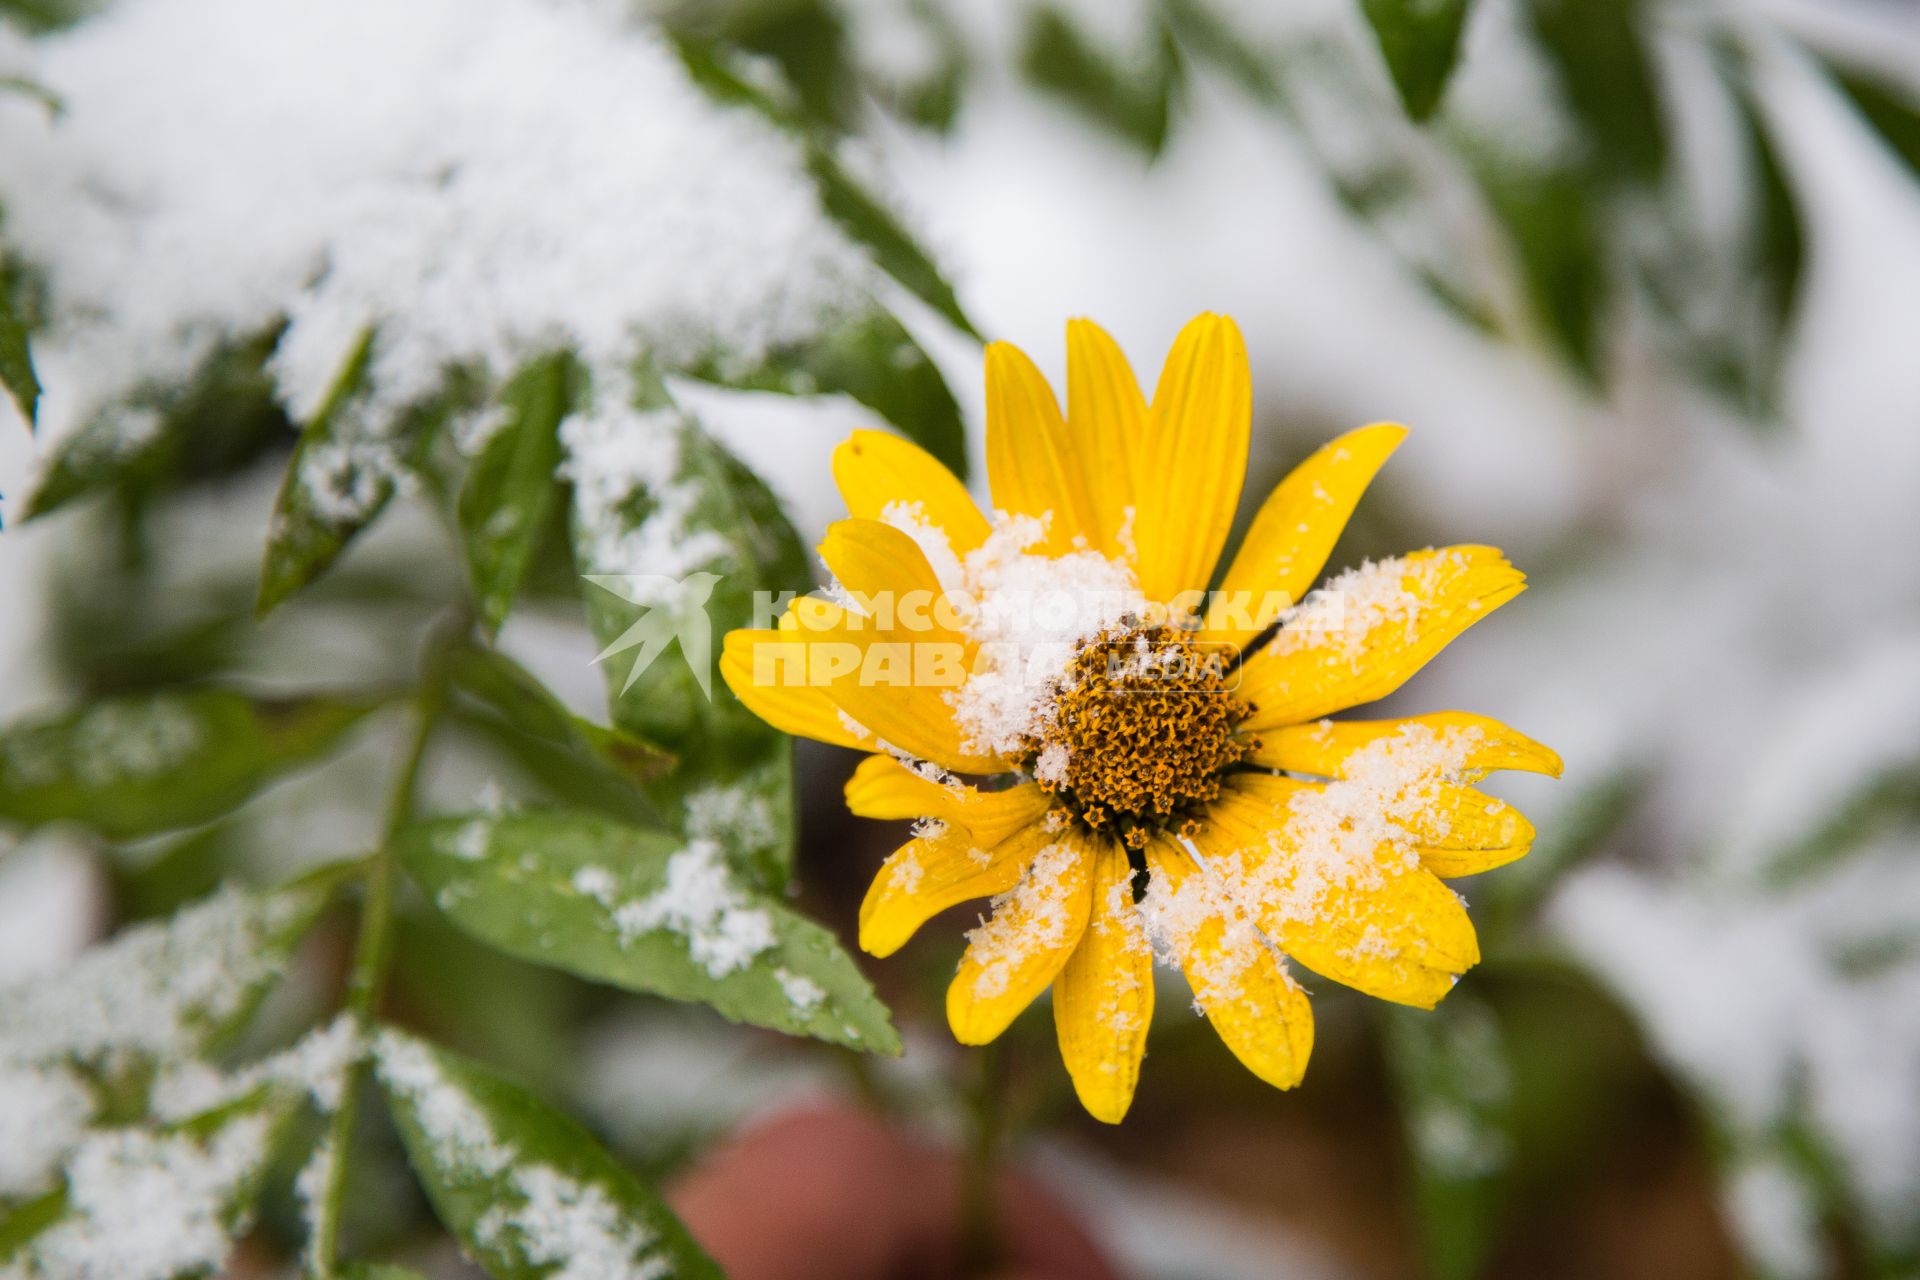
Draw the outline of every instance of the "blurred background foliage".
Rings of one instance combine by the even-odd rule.
[[[1546,367],[1596,412],[1594,431],[1637,412],[1650,377],[1745,447],[1780,450],[1798,428],[1786,382],[1812,260],[1808,193],[1783,141],[1779,67],[1817,79],[1894,166],[1920,179],[1920,62],[1830,32],[1791,7],[1654,0],[1366,0],[1301,7],[1210,0],[1010,1],[975,12],[937,0],[692,0],[645,9],[713,100],[759,113],[797,141],[824,209],[867,250],[903,295],[821,345],[742,369],[723,358],[672,373],[744,391],[843,392],[959,466],[968,455],[952,374],[981,330],[940,260],[886,194],[886,140],[907,134],[939,146],[981,96],[1016,94],[1051,104],[1149,169],[1178,142],[1196,96],[1220,99],[1298,149],[1354,223],[1460,327]],[[1839,991],[1912,972],[1920,944],[1911,901],[1870,920],[1834,888],[1866,860],[1920,850],[1920,753],[1903,740],[1844,767],[1808,811],[1725,853],[1677,840],[1653,788],[1654,754],[1572,769],[1531,857],[1470,890],[1486,961],[1434,1015],[1409,1013],[1324,991],[1315,1064],[1297,1094],[1274,1095],[1240,1073],[1178,999],[1166,1000],[1134,1115],[1110,1132],[1078,1115],[1034,1014],[1015,1029],[1019,1127],[1074,1171],[1096,1217],[1152,1275],[1576,1276],[1920,1276],[1920,1183],[1864,1192],[1857,1137],[1833,1133],[1796,1062],[1767,1107],[1748,1107],[1645,999],[1554,922],[1555,889],[1594,863],[1689,865],[1739,905],[1701,929],[1822,911],[1821,957]],[[400,532],[326,568],[341,545],[290,572],[299,608],[256,624],[253,552],[216,537],[236,483],[284,468],[298,438],[261,372],[276,335],[224,349],[191,384],[155,392],[162,427],[140,451],[89,453],[84,432],[56,443],[29,511],[66,509],[46,543],[45,599],[8,598],[9,622],[44,628],[62,705],[235,687],[344,688],[317,722],[275,704],[189,787],[108,807],[99,794],[0,798],[21,848],[77,843],[102,877],[101,915],[114,923],[167,915],[231,878],[270,881],[378,834],[364,799],[384,768],[385,700],[412,679],[415,639],[444,608],[477,592],[486,623],[501,623],[462,514],[478,466],[426,431]],[[937,998],[956,951],[939,928],[891,964],[865,966],[913,1047],[904,1066],[858,1062],[830,1047],[724,1028],[708,1015],[630,996],[494,950],[409,893],[399,921],[392,1016],[570,1103],[637,1170],[661,1176],[765,1101],[826,1083],[899,1107],[955,1110]],[[805,910],[847,934],[868,874],[899,835],[845,817],[837,796],[849,759],[809,744],[789,784],[784,747],[656,686],[612,698],[610,724],[582,718],[511,660],[480,646],[458,656],[437,767],[460,786],[505,776],[516,793],[637,822],[674,821],[689,785],[740,780],[797,814],[794,891]],[[616,636],[632,617],[577,583],[553,449],[500,464],[531,485],[534,536],[502,590],[542,626]],[[773,493],[721,444],[709,441],[708,487],[757,584],[804,588],[809,564]],[[347,1231],[370,1254],[415,1248],[428,1208],[398,1175],[398,1136],[373,1126]],[[332,911],[251,1034],[265,1046],[328,1007],[344,976],[353,917]],[[9,259],[0,278],[0,376],[27,417],[38,393],[27,346],[41,316],[32,263]],[[289,1166],[274,1173],[244,1266],[266,1268],[300,1248]],[[1344,558],[1438,538],[1387,493],[1347,539]],[[5,0],[21,29],[54,30],[78,16],[58,1]],[[1239,1258],[1216,1238],[1219,1211],[1280,1235]],[[1264,414],[1270,460],[1318,427]],[[1912,1112],[1920,1075],[1860,1082]],[[567,391],[521,416],[548,446]],[[1608,531],[1574,523],[1538,543],[1550,551]],[[755,853],[769,889],[786,879],[783,848]],[[1909,681],[1920,656],[1901,639],[1893,662]],[[410,550],[453,540],[469,561]],[[1536,581],[1577,565],[1576,557],[1535,565]],[[1132,1212],[1160,1247],[1124,1235]],[[1891,1115],[1886,1142],[1920,1141]]]

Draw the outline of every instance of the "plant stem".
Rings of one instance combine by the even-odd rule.
[[[1007,1061],[1000,1039],[985,1045],[976,1056],[977,1072],[967,1100],[968,1135],[961,1181],[962,1274],[971,1277],[986,1274],[1000,1261],[1001,1241],[994,1194],[1005,1127]]]
[[[357,1096],[369,1066],[365,1045],[385,982],[392,952],[396,837],[408,819],[429,742],[446,697],[445,642],[436,642],[428,655],[422,682],[414,698],[412,734],[389,797],[380,846],[368,863],[366,893],[344,1007],[364,1050],[349,1063],[321,1148],[325,1153],[324,1182],[316,1197],[309,1263],[318,1280],[333,1280],[337,1274],[339,1221],[345,1196],[348,1146],[356,1122]],[[456,634],[466,628],[448,628]]]

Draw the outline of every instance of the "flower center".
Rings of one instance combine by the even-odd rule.
[[[1173,827],[1218,795],[1220,774],[1245,756],[1256,743],[1233,732],[1253,708],[1230,691],[1225,654],[1202,647],[1185,631],[1166,626],[1110,628],[1082,644],[1073,656],[1040,734],[1027,739],[1029,769],[1041,786],[1054,794],[1065,816],[1140,849],[1152,831]]]

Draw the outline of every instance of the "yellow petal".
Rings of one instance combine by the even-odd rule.
[[[1148,846],[1147,859],[1153,886],[1149,891],[1149,909],[1162,908],[1155,917],[1188,980],[1198,1004],[1228,1048],[1258,1078],[1284,1090],[1297,1084],[1304,1074],[1313,1043],[1313,1022],[1309,1001],[1267,939],[1260,936],[1240,910],[1177,843],[1162,836]]]
[[[1132,511],[1139,489],[1138,454],[1146,436],[1147,405],[1136,378],[1116,342],[1090,319],[1073,319],[1067,325],[1068,432],[1069,446],[1083,462],[1092,509],[1088,531],[1090,544],[1105,554],[1133,561]]]
[[[825,687],[779,684],[769,665],[756,680],[755,646],[767,642],[791,644],[792,634],[788,631],[739,629],[726,635],[719,669],[725,683],[751,712],[782,732],[855,749],[874,749],[873,738],[859,726],[848,722]]]
[[[1134,1095],[1154,1006],[1153,955],[1133,900],[1133,871],[1124,852],[1111,841],[1100,841],[1094,856],[1090,918],[1085,932],[1054,984],[1053,1005],[1057,1037],[1063,1061],[1083,1106],[1095,1119],[1116,1124],[1125,1116]]]
[[[1285,609],[1300,602],[1317,579],[1360,498],[1383,463],[1407,435],[1406,428],[1393,424],[1377,424],[1351,431],[1322,447],[1277,485],[1259,511],[1221,583],[1200,639],[1242,646],[1256,637]]]
[[[986,540],[991,528],[960,481],[932,455],[906,439],[883,431],[857,430],[836,448],[831,462],[835,480],[851,516],[876,520],[914,516],[944,533],[955,555],[963,556]]]
[[[1530,822],[1514,807],[1472,787],[1440,785],[1408,826],[1423,868],[1444,879],[1477,874],[1518,860],[1529,852],[1536,832]]]
[[[1246,659],[1239,693],[1256,707],[1242,728],[1250,732],[1317,719],[1335,711],[1377,700],[1394,691],[1457,636],[1524,590],[1524,576],[1491,547],[1461,546],[1420,552],[1368,566],[1330,581],[1287,617],[1278,635]]]
[[[935,607],[943,595],[943,586],[920,545],[908,533],[875,520],[852,518],[831,524],[817,551],[832,575],[849,592],[858,611],[875,618],[882,627],[907,632],[915,639],[961,643],[970,661],[973,645],[959,633],[939,624],[943,612]]]
[[[1077,835],[1069,834],[1043,847],[1017,885],[994,900],[991,917],[968,935],[968,945],[947,995],[947,1013],[954,1036],[963,1044],[985,1044],[998,1036],[1059,974],[1084,935],[1090,913],[1092,849]]]
[[[891,854],[871,884],[859,912],[859,941],[862,949],[880,958],[892,954],[907,942],[923,923],[938,913],[967,900],[1003,894],[1015,888],[1036,854],[1051,842],[1051,836],[1032,825],[987,848],[980,847],[963,828],[951,827],[935,835],[914,839]]]
[[[1077,539],[1092,539],[1097,526],[1084,468],[1090,461],[1075,453],[1053,392],[1031,360],[1010,344],[996,341],[986,347],[986,450],[991,494],[996,509],[1046,520],[1048,554],[1058,556],[1074,551]]]
[[[1349,757],[1386,737],[1404,736],[1411,727],[1458,738],[1463,748],[1459,773],[1467,781],[1497,770],[1516,770],[1560,777],[1562,761],[1552,750],[1492,718],[1459,711],[1446,711],[1405,718],[1372,720],[1317,721],[1260,731],[1260,745],[1247,758],[1262,766],[1330,778],[1345,777],[1344,763]]]
[[[1226,317],[1206,313],[1194,319],[1181,332],[1168,356],[1154,394],[1141,455],[1134,530],[1142,591],[1151,599],[1167,603],[1186,591],[1205,590],[1228,535],[1244,481],[1250,433],[1251,385],[1246,348],[1236,325]]]
[[[1311,829],[1287,808],[1286,799],[1315,785],[1249,776],[1232,779],[1194,839],[1196,847],[1267,936],[1308,968],[1378,998],[1431,1008],[1480,957],[1474,929],[1459,897],[1419,864],[1411,847],[1390,840],[1376,844],[1360,830],[1344,840]]]
[[[736,663],[728,684],[820,689],[838,710],[843,729],[867,749],[907,755],[953,771],[986,774],[1007,771],[1008,765],[997,756],[968,749],[945,695],[964,677],[965,647],[960,641],[916,631],[884,628],[831,602],[804,596],[796,600],[778,631],[757,633],[748,664]]]
[[[1051,797],[1036,784],[1024,783],[998,791],[984,791],[957,781],[941,781],[912,770],[889,756],[877,755],[863,760],[844,789],[849,810],[860,816],[886,820],[930,818],[966,829],[975,844],[991,847],[1028,824],[1038,821],[1051,805]]]

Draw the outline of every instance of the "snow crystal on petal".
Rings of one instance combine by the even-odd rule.
[[[1081,643],[1126,619],[1145,615],[1149,605],[1130,566],[1087,549],[1056,557],[1028,551],[1045,536],[1045,523],[1031,516],[1001,516],[987,541],[964,557],[964,591],[954,594],[965,605],[967,634],[979,645],[979,659],[963,684],[945,694],[970,750],[1015,755],[1045,728],[1053,700]]]
[[[1330,579],[1281,617],[1282,627],[1270,643],[1270,653],[1280,655],[1310,647],[1324,651],[1329,664],[1344,658],[1358,663],[1378,632],[1397,624],[1411,636],[1419,623],[1426,600],[1432,596],[1440,578],[1463,562],[1458,552],[1443,552],[1365,562]]]
[[[978,967],[973,986],[976,996],[990,1000],[1006,992],[1016,970],[1031,956],[1062,947],[1073,915],[1068,899],[1073,886],[1067,875],[1085,856],[1072,843],[1058,842],[1043,848],[1014,889],[991,899],[991,913],[985,922],[968,933],[968,961]]]

